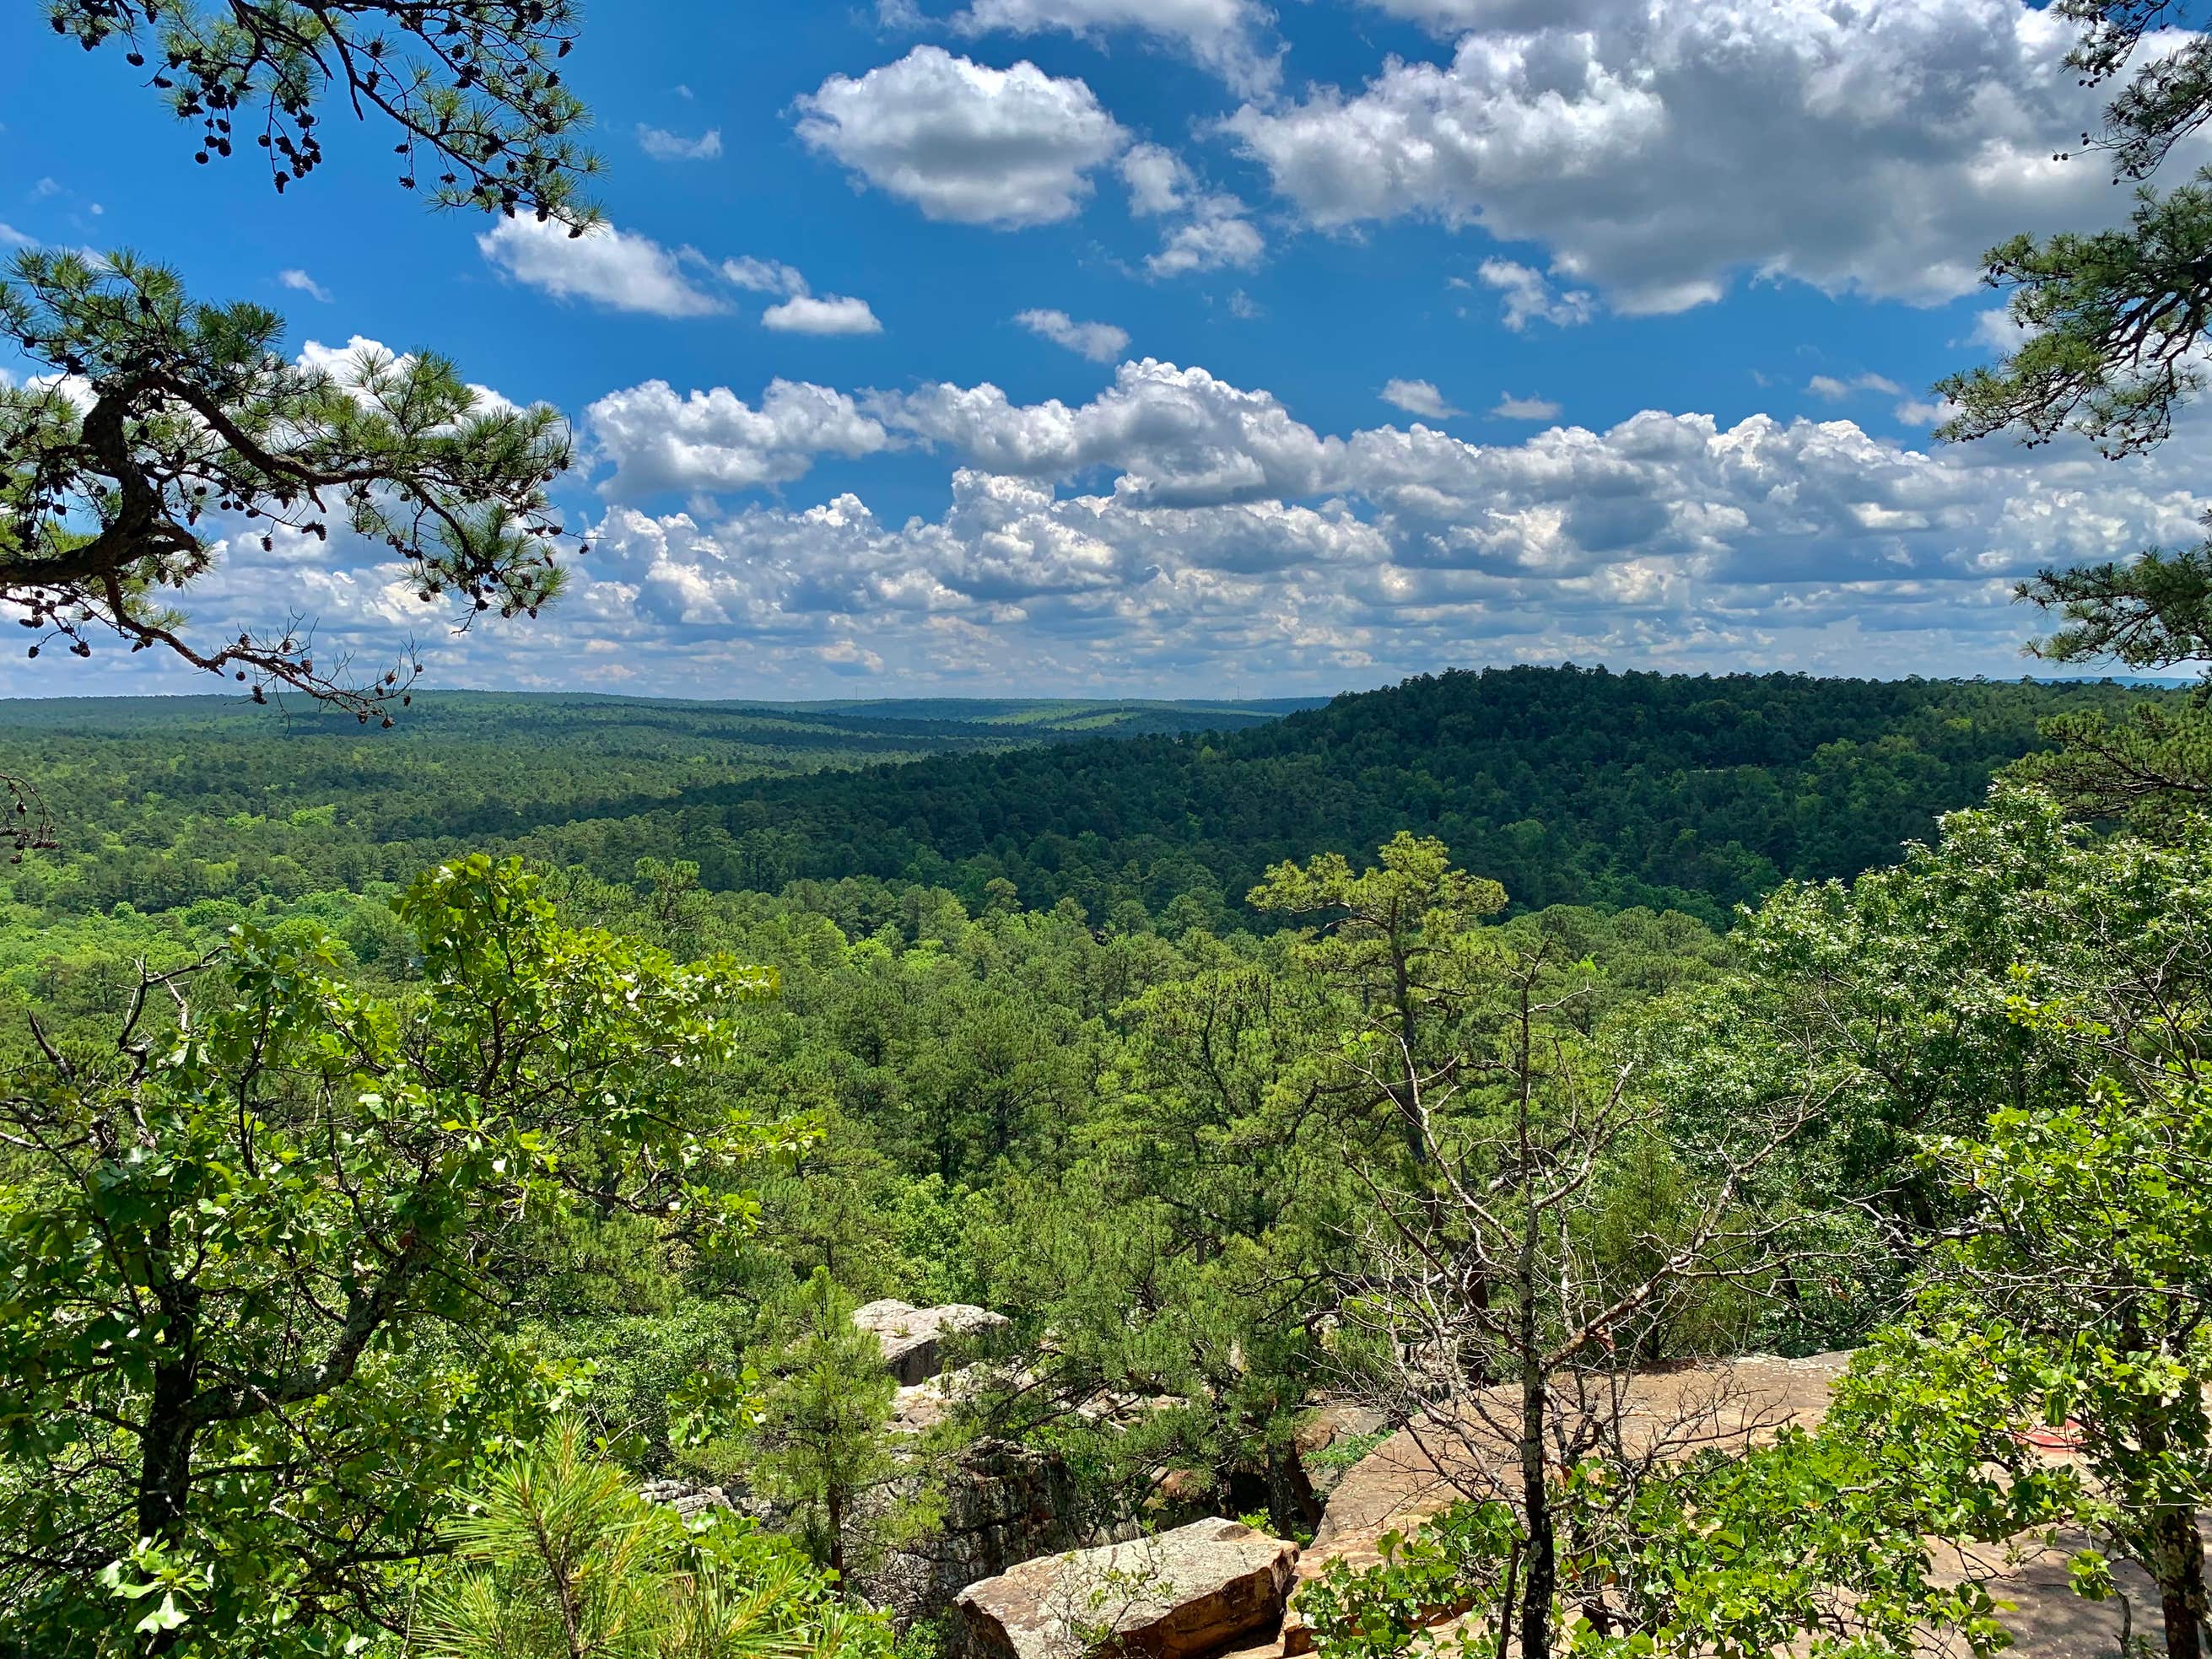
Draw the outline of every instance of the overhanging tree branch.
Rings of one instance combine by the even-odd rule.
[[[556,218],[578,234],[596,219],[578,186],[599,169],[599,159],[577,141],[589,113],[563,85],[559,63],[574,46],[579,14],[569,0],[463,0],[458,3],[413,3],[409,0],[231,0],[204,6],[190,0],[49,0],[51,27],[88,51],[119,42],[134,69],[159,59],[149,78],[180,118],[200,124],[199,162],[228,157],[259,106],[255,146],[264,151],[276,191],[306,177],[325,160],[316,109],[337,92],[361,120],[379,116],[398,130],[398,183],[442,206]]]
[[[329,541],[334,523],[398,562],[419,600],[458,599],[461,629],[484,613],[535,616],[563,584],[557,551],[571,545],[545,489],[571,464],[572,436],[556,410],[491,403],[442,357],[364,349],[337,369],[295,363],[280,355],[281,320],[258,306],[210,307],[189,301],[174,274],[121,252],[99,264],[71,252],[21,254],[0,290],[0,327],[54,374],[25,387],[0,389],[0,595],[40,637],[31,655],[57,638],[82,658],[101,630],[250,685],[258,701],[269,689],[294,688],[368,719],[406,701],[419,668],[410,651],[398,667],[358,679],[326,658],[319,668],[297,620],[270,636],[246,630],[218,645],[193,643],[182,614],[159,601],[161,589],[188,589],[228,550],[257,539],[270,553],[279,532]]]

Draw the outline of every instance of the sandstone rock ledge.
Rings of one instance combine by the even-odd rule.
[[[859,1307],[852,1316],[854,1324],[878,1337],[887,1366],[902,1385],[917,1385],[934,1377],[945,1368],[943,1344],[945,1337],[965,1335],[1007,1323],[1006,1316],[980,1307],[959,1304],[921,1309],[896,1299],[882,1299]]]
[[[969,1587],[957,1600],[951,1635],[954,1650],[966,1659],[1079,1659],[1098,1631],[1110,1631],[1121,1650],[1155,1659],[1211,1659],[1244,1640],[1267,1636],[1278,1626],[1296,1571],[1298,1547],[1229,1520],[1208,1519],[1144,1539],[1036,1559]]]

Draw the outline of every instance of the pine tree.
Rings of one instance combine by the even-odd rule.
[[[445,1534],[455,1565],[434,1579],[419,1620],[423,1659],[884,1659],[891,1644],[881,1616],[837,1607],[830,1587],[793,1546],[717,1510],[689,1525],[672,1509],[644,1502],[624,1469],[592,1455],[572,1418],[539,1443],[498,1465]]]
[[[876,1337],[853,1324],[853,1303],[821,1267],[787,1297],[773,1320],[776,1340],[760,1371],[768,1386],[755,1438],[759,1454],[754,1474],[769,1496],[792,1507],[816,1558],[844,1583],[856,1542],[875,1543],[886,1530],[878,1516],[862,1516],[856,1506],[907,1473],[888,1440],[887,1424],[896,1386]]]
[[[194,158],[204,166],[234,154],[234,124],[258,133],[276,191],[308,175],[325,160],[317,112],[335,93],[364,120],[383,120],[398,130],[399,184],[440,205],[528,213],[581,228],[593,217],[577,188],[600,164],[573,136],[588,121],[588,111],[563,85],[559,63],[574,48],[579,15],[571,0],[348,1],[302,6],[293,0],[234,0],[206,8],[189,0],[48,0],[51,27],[88,52],[118,46],[134,70],[160,59],[147,77],[180,118],[202,128]]]
[[[386,720],[420,670],[410,651],[395,666],[359,673],[316,651],[304,621],[216,641],[191,635],[168,599],[208,574],[226,539],[306,534],[326,542],[335,522],[401,560],[424,599],[452,594],[465,624],[484,611],[534,616],[562,585],[555,550],[568,545],[543,490],[570,465],[570,435],[550,408],[513,409],[484,398],[441,356],[365,355],[334,374],[306,368],[282,355],[283,322],[261,307],[193,302],[174,273],[125,252],[100,259],[35,248],[19,255],[0,285],[0,331],[46,374],[0,392],[0,595],[39,635],[30,654],[58,644],[84,658],[102,632],[250,686],[257,700],[286,686]],[[327,6],[246,0],[205,9],[185,0],[52,0],[52,27],[88,51],[117,45],[184,119],[200,125],[199,162],[231,155],[234,125],[256,131],[279,192],[325,159],[317,109],[333,95],[398,131],[399,184],[438,204],[556,220],[580,236],[597,218],[578,191],[599,163],[574,137],[587,116],[556,67],[574,46],[576,12],[565,0],[442,4],[360,0]],[[26,823],[19,846],[52,839]]]
[[[2128,226],[2096,233],[2017,237],[1988,253],[1985,282],[2006,292],[2022,342],[1999,363],[1951,376],[1936,388],[1957,410],[1937,437],[1966,441],[2011,429],[2035,446],[2071,430],[2115,459],[2153,448],[2170,434],[2176,413],[2203,386],[2200,350],[2212,312],[2212,169],[2161,194],[2148,181],[2179,141],[2212,118],[2212,41],[2201,34],[2173,34],[2185,21],[2177,0],[2055,0],[2051,13],[2081,26],[2082,37],[2068,60],[2088,85],[2118,84],[2100,132],[2081,135],[2083,148],[2110,159],[2116,179],[2139,181],[2138,204]],[[2203,658],[2212,643],[2212,542],[2188,550],[2151,550],[2136,560],[2045,571],[2017,588],[2019,597],[2064,618],[2064,624],[2030,651],[2060,663],[2114,659],[2134,667],[2159,667]]]
[[[0,592],[37,636],[29,654],[57,643],[85,658],[103,630],[137,650],[161,647],[204,671],[249,684],[258,702],[273,687],[292,687],[388,723],[420,671],[412,656],[367,678],[314,650],[312,630],[296,623],[266,636],[198,639],[167,599],[211,570],[227,537],[329,538],[334,524],[402,559],[421,598],[452,596],[465,627],[483,613],[535,616],[562,586],[555,549],[568,544],[544,488],[570,464],[571,435],[556,410],[491,404],[444,358],[362,350],[335,372],[301,366],[281,353],[282,319],[258,305],[210,307],[190,301],[175,273],[122,252],[99,264],[74,252],[21,253],[0,290],[0,326],[56,377],[0,392]]]

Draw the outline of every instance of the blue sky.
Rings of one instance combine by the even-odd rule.
[[[114,53],[81,54],[23,5],[0,12],[0,242],[123,246],[175,263],[199,294],[264,301],[288,315],[295,349],[435,348],[506,398],[552,401],[577,423],[587,462],[562,498],[597,544],[556,615],[455,638],[361,546],[236,542],[192,611],[210,627],[264,622],[292,605],[370,658],[415,637],[436,683],[733,696],[1320,693],[1454,665],[1561,659],[1680,669],[2016,674],[2031,621],[2005,598],[2024,571],[2195,536],[2207,442],[2193,420],[2159,456],[2112,465],[2069,447],[1930,448],[1929,386],[2005,338],[1977,256],[2008,233],[2112,222],[2126,207],[2097,161],[2052,161],[2094,117],[2055,23],[2015,0],[884,0],[883,4],[603,4],[589,10],[569,81],[595,109],[608,231],[579,243],[460,215],[430,215],[395,186],[388,135],[335,117],[326,167],[280,200],[249,155],[210,167]],[[163,664],[102,657],[0,670],[15,693],[202,688]]]

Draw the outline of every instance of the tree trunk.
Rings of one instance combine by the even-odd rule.
[[[156,1281],[154,1293],[163,1316],[162,1356],[154,1368],[152,1389],[141,1435],[141,1468],[136,1496],[137,1524],[140,1537],[167,1541],[180,1534],[185,1516],[196,1426],[191,1412],[198,1385],[198,1291],[192,1285]],[[163,1224],[152,1239],[157,1255],[167,1250],[167,1227]]]
[[[193,1393],[193,1366],[189,1357],[156,1365],[146,1423],[141,1437],[142,1463],[137,1493],[137,1523],[142,1538],[173,1540],[183,1528],[190,1484],[194,1426],[188,1413]]]
[[[170,1543],[182,1535],[187,1511],[196,1428],[191,1410],[198,1386],[197,1292],[191,1286],[170,1284],[155,1291],[165,1315],[164,1357],[155,1367],[152,1389],[141,1438],[141,1469],[136,1493],[136,1527],[140,1538]],[[181,1627],[156,1632],[146,1650],[149,1655],[165,1655],[176,1648],[185,1634]]]
[[[1265,1474],[1271,1522],[1279,1536],[1310,1531],[1319,1522],[1322,1510],[1296,1444],[1270,1444],[1266,1451]]]
[[[1519,1444],[1524,1521],[1528,1538],[1527,1573],[1522,1594],[1520,1641],[1522,1659],[1550,1659],[1551,1613],[1557,1584],[1557,1550],[1546,1477],[1547,1382],[1538,1314],[1540,1295],[1539,1241],[1542,1221],[1533,1185],[1525,1188],[1523,1228],[1516,1252],[1513,1286],[1518,1304],[1515,1329],[1522,1389]],[[1515,1066],[1518,1086],[1517,1133],[1520,1167],[1525,1182],[1533,1165],[1532,1127],[1535,1076],[1531,983],[1524,977],[1519,987],[1518,1029]]]
[[[2153,1564],[2160,1591],[2167,1659],[2203,1659],[2202,1635],[2207,1611],[2203,1546],[2192,1514],[2184,1506],[2169,1506],[2160,1510],[2152,1521]]]
[[[1415,1057],[1419,1053],[1419,1008],[1413,994],[1410,966],[1406,946],[1393,927],[1389,945],[1394,986],[1394,1001],[1406,1062],[1405,1080],[1388,1090],[1400,1118],[1400,1127],[1410,1158],[1416,1170],[1426,1168],[1432,1158],[1419,1113],[1419,1068]]]
[[[1545,1468],[1544,1431],[1547,1401],[1543,1373],[1535,1364],[1524,1360],[1519,1445],[1524,1517],[1528,1540],[1526,1569],[1520,1613],[1520,1650],[1522,1659],[1549,1659],[1551,1607],[1556,1590],[1557,1558]]]
[[[837,1592],[841,1598],[850,1601],[851,1589],[845,1581],[844,1522],[845,1493],[833,1484],[828,1492],[826,1504],[828,1530],[828,1565],[837,1579]]]
[[[1510,1546],[1498,1605],[1496,1659],[1509,1659],[1509,1645],[1512,1630],[1512,1611],[1514,1607],[1518,1571],[1523,1551],[1523,1541],[1516,1537]]]
[[[2167,1659],[2203,1659],[2203,1632],[2207,1611],[2203,1545],[2197,1526],[2194,1505],[2167,1504],[2154,1510],[2142,1530],[2148,1545],[2144,1563],[2159,1589]],[[2154,1460],[2163,1456],[2170,1448],[2172,1424],[2165,1407],[2145,1400],[2136,1411],[2135,1436],[2143,1452]],[[2138,1306],[2131,1301],[2122,1310],[2120,1350],[2130,1354],[2155,1351],[2142,1332]]]

